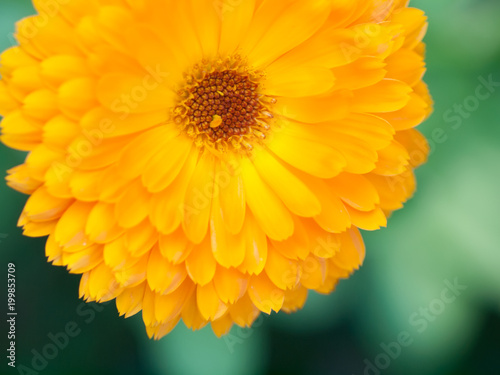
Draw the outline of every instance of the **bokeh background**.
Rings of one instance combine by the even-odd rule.
[[[0,279],[5,281],[8,261],[16,264],[17,290],[17,364],[33,369],[32,359],[51,342],[49,336],[63,331],[68,323],[75,322],[81,332],[51,359],[32,372],[11,371],[3,354],[0,373],[86,375],[140,374],[144,375],[239,374],[392,375],[496,375],[500,374],[500,88],[495,86],[488,100],[473,99],[482,79],[500,82],[500,0],[414,0],[411,5],[424,9],[429,16],[427,81],[436,102],[434,115],[420,128],[430,140],[432,152],[428,163],[417,171],[419,189],[414,199],[390,219],[388,229],[364,234],[368,251],[364,267],[349,280],[341,282],[336,292],[328,296],[311,294],[304,309],[293,315],[280,314],[261,318],[250,330],[233,329],[225,339],[216,339],[209,327],[193,334],[181,324],[170,335],[158,342],[148,340],[139,314],[127,320],[118,317],[114,303],[85,305],[78,298],[78,276],[68,274],[65,269],[48,265],[44,255],[44,239],[24,238],[15,223],[27,198],[0,183]],[[15,43],[12,36],[15,21],[34,12],[29,0],[0,0],[0,51]],[[23,162],[25,154],[1,146],[0,151],[0,173]],[[448,283],[461,285],[454,302],[442,303],[441,293]],[[465,103],[470,109],[452,119],[454,107]],[[5,319],[2,318],[2,353],[7,347]],[[6,306],[6,284],[0,286],[2,306]],[[392,343],[402,337],[407,345],[398,350]],[[384,357],[384,348],[391,348],[392,357]]]

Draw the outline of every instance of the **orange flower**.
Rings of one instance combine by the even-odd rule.
[[[181,320],[195,330],[209,323],[217,335],[227,334],[233,323],[249,327],[261,312],[294,311],[303,306],[309,290],[327,293],[362,264],[366,252],[358,229],[375,230],[386,225],[386,217],[409,199],[415,188],[413,169],[425,161],[428,149],[424,138],[414,128],[430,114],[432,103],[422,77],[426,19],[421,11],[407,7],[407,1],[271,0],[113,0],[34,1],[38,15],[24,19],[16,26],[19,45],[1,55],[0,107],[4,144],[29,153],[25,163],[9,171],[8,185],[30,196],[19,221],[27,236],[48,236],[46,254],[50,261],[82,276],[79,293],[88,301],[116,300],[118,310],[127,317],[141,311],[149,337],[162,338]]]

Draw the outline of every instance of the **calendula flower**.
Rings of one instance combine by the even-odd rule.
[[[1,54],[0,108],[4,144],[29,153],[25,163],[10,170],[7,179],[9,186],[30,196],[19,221],[27,236],[47,236],[46,255],[53,264],[67,267],[69,272],[81,274],[80,295],[88,301],[116,300],[119,312],[127,317],[141,311],[149,337],[164,337],[181,319],[189,328],[198,329],[209,323],[217,336],[227,333],[233,324],[249,327],[261,312],[295,311],[303,306],[309,290],[327,293],[362,264],[366,252],[359,230],[375,230],[386,225],[386,218],[413,194],[415,187],[413,169],[425,161],[428,149],[424,138],[415,129],[431,112],[431,100],[423,80],[426,19],[422,11],[408,7],[407,1],[273,0],[33,0],[39,14],[19,21],[16,34],[19,45]]]

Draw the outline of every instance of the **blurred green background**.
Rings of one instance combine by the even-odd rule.
[[[27,198],[0,183],[0,271],[5,281],[8,261],[16,264],[17,290],[17,364],[33,368],[32,358],[50,343],[49,335],[63,331],[68,322],[75,322],[81,330],[55,357],[32,372],[12,371],[2,358],[0,373],[85,375],[90,374],[190,375],[195,374],[379,375],[404,374],[434,375],[498,375],[500,371],[500,96],[498,86],[488,100],[471,100],[482,77],[500,83],[500,0],[415,0],[410,4],[425,10],[431,20],[428,35],[428,72],[426,78],[436,103],[434,115],[420,128],[430,140],[432,152],[429,162],[417,172],[419,189],[413,200],[391,218],[388,229],[364,234],[368,250],[364,266],[348,281],[342,282],[331,296],[311,295],[304,309],[293,315],[281,314],[263,318],[250,330],[233,329],[225,339],[216,339],[209,328],[193,334],[181,324],[170,335],[158,342],[148,340],[139,314],[127,320],[118,317],[114,303],[84,306],[77,296],[79,277],[46,263],[43,239],[24,238],[15,223]],[[0,51],[14,43],[11,35],[15,21],[33,12],[29,0],[0,0]],[[23,162],[23,153],[0,147],[0,172]],[[441,294],[447,283],[464,285],[453,302],[444,303]],[[453,121],[446,116],[463,103],[474,108]],[[399,339],[408,344],[400,350],[393,343]],[[6,291],[4,285],[0,290],[4,302]]]

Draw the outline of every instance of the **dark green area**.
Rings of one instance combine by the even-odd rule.
[[[368,362],[384,364],[384,345],[390,347],[395,357],[381,375],[500,375],[500,229],[499,224],[500,146],[500,94],[496,91],[458,122],[445,116],[456,104],[471,103],[481,79],[500,81],[500,4],[497,0],[416,0],[411,4],[425,10],[429,17],[427,80],[436,103],[434,116],[420,128],[431,141],[432,152],[429,162],[417,172],[419,189],[413,200],[391,218],[388,229],[365,234],[368,251],[364,267],[348,281],[342,282],[331,296],[312,295],[303,310],[293,315],[280,314],[264,318],[261,325],[250,330],[233,329],[230,336],[220,340],[215,338],[209,328],[193,334],[181,325],[161,342],[148,341],[139,316],[126,320],[118,317],[114,304],[84,305],[78,298],[78,276],[68,274],[64,268],[49,266],[44,257],[44,239],[24,238],[15,224],[27,198],[0,183],[0,273],[5,281],[7,262],[16,263],[17,291],[17,364],[32,367],[33,351],[43,352],[51,342],[49,335],[63,332],[72,321],[80,331],[39,373],[48,375],[181,374],[227,374],[340,375],[363,374]],[[33,12],[28,0],[3,0],[0,4],[0,51],[14,43],[11,35],[15,21]],[[439,308],[439,300],[447,282],[455,283],[468,287],[438,315],[427,315],[422,308]],[[0,172],[22,163],[25,157],[22,153],[0,147]],[[411,344],[399,352],[392,343],[402,336]],[[9,369],[3,356],[0,374],[19,373]],[[7,351],[6,326],[2,330],[2,352]],[[1,287],[1,300],[5,301],[6,289]]]

